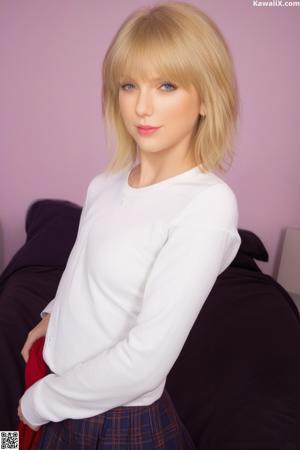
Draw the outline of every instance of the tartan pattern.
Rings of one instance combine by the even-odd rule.
[[[93,417],[82,419],[67,419],[60,422],[49,422],[41,427],[41,436],[35,450],[197,450],[189,433],[180,418],[166,389],[164,389],[162,396],[150,405],[140,406],[120,406]]]

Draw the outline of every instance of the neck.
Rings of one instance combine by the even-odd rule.
[[[141,159],[140,163],[136,165],[130,174],[129,179],[131,186],[136,187],[144,187],[164,180],[171,177],[175,176],[192,168],[196,166],[196,162],[190,158],[180,162],[180,163],[173,160],[165,164],[160,164]]]

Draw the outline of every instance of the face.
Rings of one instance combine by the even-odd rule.
[[[205,114],[204,107],[200,102],[197,92],[193,86],[188,91],[182,87],[158,78],[153,78],[141,81],[131,78],[122,78],[120,82],[119,93],[119,105],[121,117],[128,132],[133,138],[142,152],[160,152],[164,150],[171,150],[176,147],[180,146],[183,153],[188,151],[191,136],[200,114]],[[147,125],[160,128],[153,133],[149,134],[140,134],[137,125]]]

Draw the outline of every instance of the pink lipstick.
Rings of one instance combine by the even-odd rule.
[[[143,126],[137,126],[137,127],[139,134],[144,135],[148,135],[152,134],[160,128],[160,127]]]

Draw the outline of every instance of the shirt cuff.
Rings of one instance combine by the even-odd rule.
[[[44,318],[46,314],[51,314],[56,298],[52,299],[42,311],[41,310],[40,317],[43,318]]]
[[[41,405],[43,402],[47,402],[47,399],[42,399],[40,393],[41,388],[44,378],[49,377],[56,377],[56,374],[50,374],[36,382],[27,389],[23,395],[20,400],[20,405],[22,413],[27,421],[34,426],[40,426],[45,424],[51,421],[51,420],[45,418],[42,411],[37,411],[37,404]],[[40,399],[37,403],[36,399]]]

